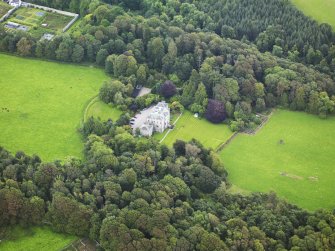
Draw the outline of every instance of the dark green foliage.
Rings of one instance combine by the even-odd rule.
[[[210,121],[214,123],[219,123],[225,120],[225,110],[224,105],[222,102],[215,100],[210,99],[208,102],[206,113],[206,118]]]
[[[173,83],[172,81],[168,80],[166,81],[161,85],[160,90],[161,95],[165,97],[165,98],[169,98],[173,96],[177,93],[176,87]]]
[[[54,230],[98,240],[104,249],[109,250],[131,249],[147,250],[148,245],[154,250],[174,249],[181,248],[185,250],[263,250],[292,249],[330,250],[334,249],[335,214],[322,209],[313,213],[304,211],[277,198],[274,193],[264,194],[255,193],[249,196],[233,195],[226,191],[228,184],[222,167],[215,153],[204,148],[196,141],[175,143],[176,155],[174,150],[159,145],[151,139],[135,138],[127,131],[126,127],[112,127],[109,132],[101,137],[93,135],[89,136],[86,143],[86,161],[82,162],[72,158],[63,163],[43,164],[21,153],[12,156],[1,147],[0,152],[0,219],[3,225],[20,224],[24,226],[39,224],[45,221],[49,222]],[[5,169],[19,162],[22,168],[18,173],[24,178],[20,182],[4,177]],[[27,182],[31,183],[38,193],[52,195],[43,199],[27,192]],[[33,171],[43,173],[45,177],[38,175],[33,179]],[[49,205],[45,216],[45,205]]]
[[[319,25],[298,11],[286,0],[260,0],[242,1],[210,0],[206,1],[106,0],[102,2],[91,0],[52,1],[48,0],[33,0],[31,2],[80,13],[84,17],[73,32],[58,35],[51,41],[38,41],[25,32],[7,32],[0,24],[0,50],[25,56],[29,55],[53,60],[96,63],[119,79],[104,83],[98,96],[106,103],[112,103],[125,110],[131,106],[133,110],[145,108],[159,101],[159,86],[170,78],[180,89],[180,95],[175,95],[171,100],[200,115],[208,111],[208,119],[217,122],[221,121],[224,109],[234,131],[253,127],[259,122],[254,114],[278,105],[292,109],[311,112],[324,117],[334,112],[335,35],[327,24]],[[99,240],[104,250],[335,250],[335,214],[328,211],[307,212],[279,199],[273,194],[233,195],[227,192],[227,174],[215,153],[206,149],[194,139],[190,142],[176,141],[172,149],[159,145],[154,139],[134,138],[129,124],[130,115],[126,113],[115,123],[89,118],[83,125],[82,132],[85,137],[85,161],[69,158],[63,162],[44,163],[36,156],[30,157],[21,152],[13,156],[0,147],[0,222],[4,225],[22,224],[26,226],[48,221],[55,230]],[[135,85],[146,85],[153,88],[153,93],[136,99],[130,98]],[[213,99],[223,102],[212,110]],[[177,92],[173,89],[166,97],[170,97]],[[302,64],[314,64],[310,68]]]

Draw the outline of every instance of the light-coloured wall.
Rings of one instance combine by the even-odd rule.
[[[22,2],[22,6],[26,7],[30,7],[40,9],[47,11],[49,11],[57,13],[63,15],[73,17],[73,19],[63,28],[62,32],[66,32],[73,24],[79,17],[79,14],[69,12],[55,9],[39,5],[29,3],[25,2]]]
[[[10,14],[11,16],[12,14],[15,10],[19,8],[19,6],[15,7],[9,10],[5,15],[0,18],[0,22],[2,22],[6,20],[8,17],[9,19]]]

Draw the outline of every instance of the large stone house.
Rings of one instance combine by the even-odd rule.
[[[167,103],[163,101],[152,107],[148,108],[148,109],[143,111],[138,115],[134,118],[133,128],[135,132],[137,128],[140,130],[141,135],[146,136],[151,136],[154,132],[158,132],[162,133],[164,130],[170,126],[170,110]]]

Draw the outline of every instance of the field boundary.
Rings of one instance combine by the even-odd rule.
[[[237,132],[235,132],[228,138],[229,139],[219,145],[216,149],[215,151],[218,153],[222,151],[239,133]]]
[[[253,135],[257,134],[264,126],[269,120],[272,116],[274,112],[274,110],[272,110],[269,115],[258,114],[259,116],[263,116],[265,118],[262,122],[256,129],[252,131],[238,132],[234,132],[233,135],[231,135],[229,139],[217,147],[216,152],[218,153],[222,151],[238,134]]]
[[[258,114],[256,114],[265,118],[259,126],[254,130],[249,131],[241,132],[243,134],[254,135],[259,132],[272,116],[274,111],[271,111],[269,115]]]
[[[87,118],[87,115],[88,111],[92,105],[96,103],[97,102],[98,102],[99,95],[97,95],[93,97],[89,102],[86,107],[84,111],[83,122],[86,122]]]

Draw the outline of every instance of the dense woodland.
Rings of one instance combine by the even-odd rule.
[[[110,121],[105,123],[90,120],[85,126],[92,130],[85,143],[86,162],[70,157],[65,162],[44,163],[36,156],[30,157],[19,151],[14,157],[4,149],[0,149],[0,220],[2,227],[17,224],[24,226],[39,224],[49,224],[55,231],[89,237],[98,241],[105,250],[273,250],[333,250],[335,246],[335,213],[324,210],[309,213],[277,198],[275,194],[254,194],[249,196],[233,195],[227,192],[229,185],[226,178],[227,174],[215,153],[204,148],[196,141],[187,142],[177,141],[171,149],[150,139],[133,137],[129,126],[117,126]]]
[[[274,193],[245,196],[228,193],[227,173],[214,152],[205,148],[195,140],[189,142],[177,141],[171,149],[151,139],[134,137],[128,125],[130,112],[143,108],[164,98],[170,101],[173,110],[179,111],[185,108],[216,123],[226,120],[234,131],[253,128],[261,121],[254,115],[276,106],[313,113],[325,118],[335,110],[335,35],[328,24],[319,25],[304,15],[285,0],[216,1],[146,0],[99,1],[95,0],[69,1],[35,0],[31,2],[80,13],[81,21],[66,34],[57,35],[51,42],[32,37],[29,33],[7,31],[0,25],[0,51],[45,59],[79,63],[93,63],[104,68],[114,79],[103,84],[99,96],[105,103],[113,103],[126,112],[118,121],[101,121],[90,117],[81,130],[85,141],[85,161],[69,157],[65,162],[43,163],[37,155],[30,157],[19,151],[15,156],[0,148],[0,222],[5,226],[20,224],[24,226],[47,223],[56,231],[83,236],[99,241],[105,250],[335,250],[335,212],[321,210],[311,213],[278,199]],[[136,85],[152,87],[153,94],[136,99],[131,96]]]

